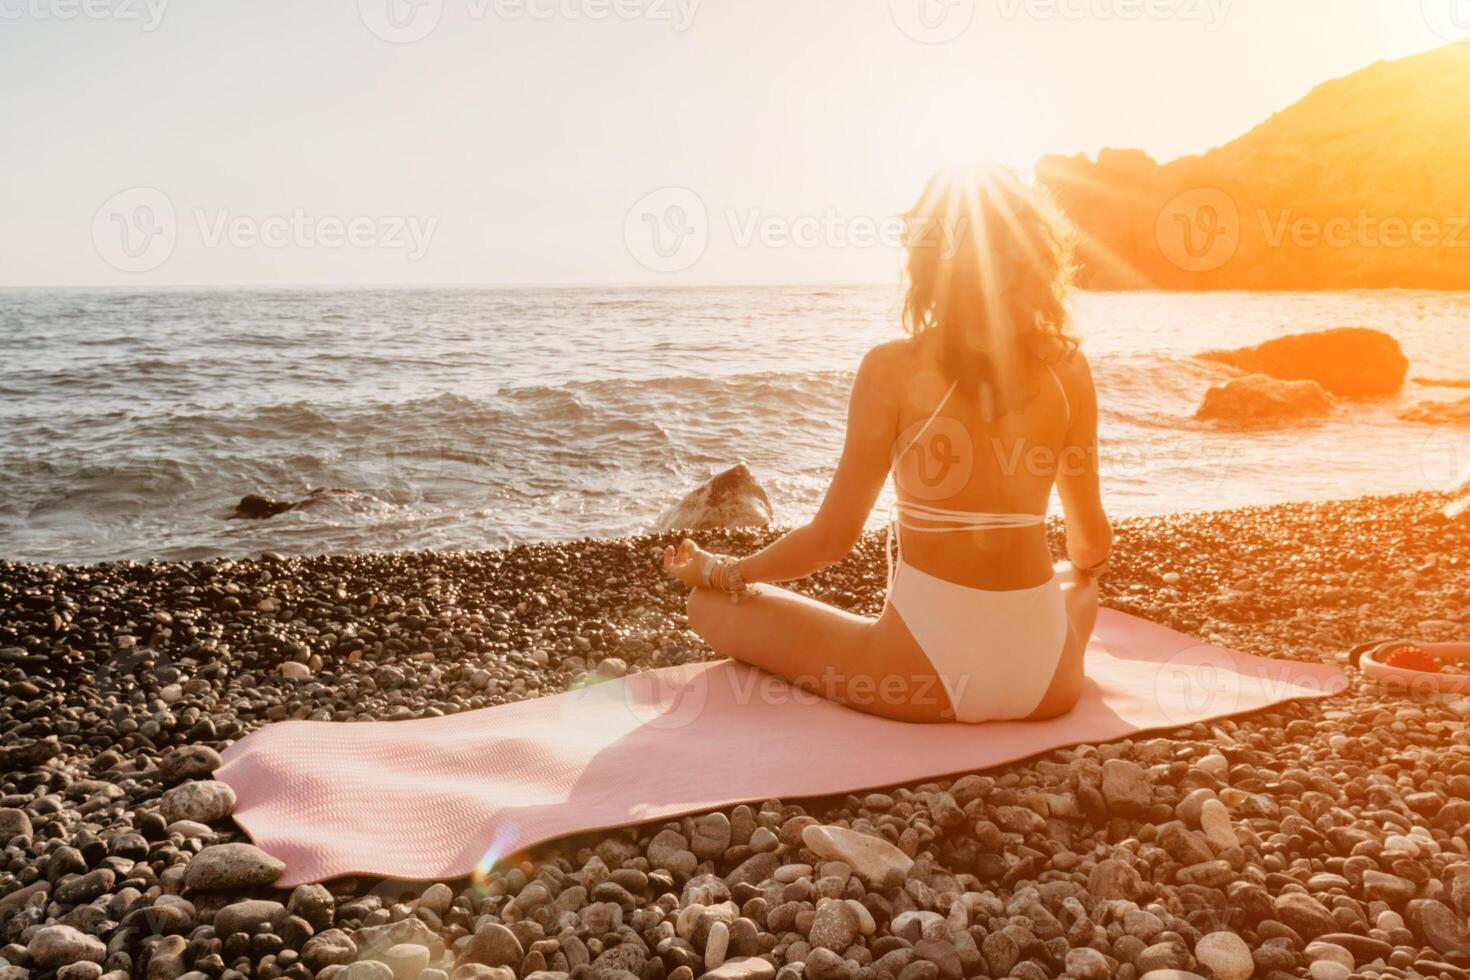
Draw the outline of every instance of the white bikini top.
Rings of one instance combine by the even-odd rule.
[[[944,533],[1022,528],[1043,525],[1046,516],[1027,513],[991,513],[954,510],[899,500],[896,506],[896,523],[902,528],[923,533]],[[895,465],[918,443],[953,396],[958,386],[957,380],[919,431],[895,459]],[[1048,364],[1047,368],[1063,398],[1066,421],[1070,424],[1070,402],[1064,387],[1053,369]]]

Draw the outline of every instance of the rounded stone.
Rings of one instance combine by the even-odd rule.
[[[346,966],[341,972],[336,974],[337,980],[396,980],[393,971],[387,964],[380,961],[372,960],[364,960]]]
[[[80,962],[101,963],[106,954],[106,946],[98,939],[88,935],[69,925],[49,925],[37,930],[27,946],[27,951],[34,965],[45,968],[57,968]]]
[[[1207,968],[1220,980],[1249,980],[1255,969],[1250,948],[1242,938],[1231,932],[1221,931],[1204,935],[1196,944],[1194,954],[1199,963]]]
[[[202,780],[182,783],[164,793],[160,801],[160,809],[165,820],[170,824],[182,821],[189,821],[201,824],[208,824],[228,817],[233,813],[237,800],[234,790],[227,784],[213,780]]]
[[[431,952],[422,945],[407,943],[394,945],[381,954],[381,960],[390,969],[395,980],[416,980],[423,970],[427,968],[431,958]]]
[[[184,877],[187,888],[199,890],[222,890],[272,884],[285,870],[285,864],[252,845],[241,843],[228,843],[204,847],[189,863]]]

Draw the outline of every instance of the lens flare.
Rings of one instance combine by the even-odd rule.
[[[470,889],[480,898],[487,897],[498,892],[501,886],[490,877],[497,868],[507,864],[516,864],[524,855],[511,852],[511,842],[517,837],[518,825],[513,821],[507,821],[497,826],[492,834],[490,845],[476,865],[470,877]]]

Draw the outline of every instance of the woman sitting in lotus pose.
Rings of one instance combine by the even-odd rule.
[[[1089,366],[1070,333],[1065,302],[1072,272],[1070,234],[1048,201],[1003,169],[987,168],[972,174],[942,173],[931,180],[907,225],[908,290],[902,318],[908,338],[879,345],[864,357],[853,384],[843,455],[816,518],[755,554],[741,558],[707,554],[688,540],[663,556],[667,573],[694,589],[688,604],[690,626],[721,654],[762,668],[840,703],[891,718],[916,722],[1044,719],[1071,711],[1084,689],[1083,656],[1097,612],[1096,578],[1106,566],[1113,536],[1100,500],[1096,450],[1097,404]],[[890,472],[896,490],[887,602],[877,619],[861,617],[766,583],[800,580],[842,559],[855,547]],[[1068,561],[1053,566],[1043,520],[1055,485],[1065,513]]]

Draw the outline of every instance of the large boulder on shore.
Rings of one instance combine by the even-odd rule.
[[[1196,415],[1197,419],[1219,421],[1233,425],[1250,426],[1321,417],[1333,411],[1333,397],[1316,381],[1285,381],[1258,374],[1252,374],[1209,389]]]
[[[1244,371],[1287,381],[1313,380],[1333,395],[1354,398],[1391,395],[1402,389],[1408,370],[1408,361],[1397,341],[1387,334],[1367,328],[1345,327],[1284,337],[1253,347],[1229,351],[1212,351],[1198,355],[1203,359],[1226,364]]]
[[[703,530],[727,528],[765,527],[771,523],[773,511],[768,496],[747,466],[742,462],[706,481],[663,514],[658,523],[658,531],[670,531],[688,529]]]

